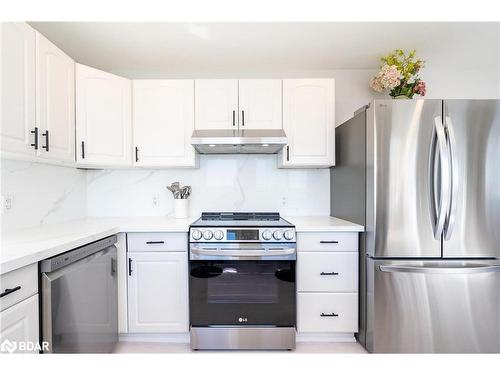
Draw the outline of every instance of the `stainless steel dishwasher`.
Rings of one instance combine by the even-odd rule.
[[[111,236],[43,261],[40,263],[42,299],[42,340],[50,343],[48,352],[57,353],[104,353],[113,351],[115,345],[118,339],[117,284],[116,259],[117,257],[116,236]]]

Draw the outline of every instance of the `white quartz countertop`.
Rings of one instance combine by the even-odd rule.
[[[187,232],[190,224],[198,218],[193,217],[185,219],[176,219],[172,217],[131,217],[109,218],[90,218],[55,224],[48,224],[36,227],[2,233],[0,256],[0,275],[70,250],[105,237],[122,232]],[[326,216],[285,216],[285,219],[295,225],[298,232],[331,231],[364,231],[362,226],[337,218]]]
[[[137,217],[123,218],[89,218],[55,224],[50,224],[8,232],[2,233],[0,256],[0,274],[8,272],[53,256],[108,236],[122,232],[187,232],[190,224],[197,218],[178,219],[167,217]]]
[[[323,231],[325,232],[336,231],[349,231],[360,232],[364,231],[364,227],[360,225],[338,218],[329,216],[284,216],[284,219],[295,225],[297,232],[319,232]]]

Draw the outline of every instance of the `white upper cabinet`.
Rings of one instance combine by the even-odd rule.
[[[239,81],[239,122],[240,128],[247,129],[282,129],[282,81],[274,79],[245,79]]]
[[[191,138],[194,127],[194,80],[133,80],[133,121],[134,155],[135,165],[143,167],[197,167],[197,157],[194,148],[191,144]]]
[[[132,166],[131,135],[131,81],[127,79],[76,63],[76,124],[77,164],[85,166]]]
[[[282,129],[282,81],[275,79],[246,79],[240,80],[222,79],[195,80],[195,107],[196,129]]]
[[[74,89],[74,61],[41,34],[36,33],[37,87],[37,123],[40,129],[40,146],[38,151],[40,157],[58,162],[69,163],[74,163],[75,159],[75,112]]]
[[[195,80],[195,107],[196,129],[230,129],[237,128],[238,124],[238,80],[232,79],[205,79],[205,80]]]
[[[335,102],[334,79],[285,79],[283,83],[283,127],[288,139],[288,144],[278,156],[279,168],[326,168],[335,165],[335,144],[334,140],[335,124],[335,115],[334,106]]]
[[[13,157],[35,157],[35,129],[36,125],[35,114],[35,31],[25,23],[0,23],[1,43],[1,74],[0,78],[1,86],[1,118],[0,131],[2,155]]]

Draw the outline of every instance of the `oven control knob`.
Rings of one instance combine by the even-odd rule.
[[[294,236],[294,231],[292,230],[286,230],[283,235],[286,240],[293,240]]]
[[[264,230],[262,233],[262,238],[265,240],[270,240],[272,237],[272,232],[268,230]]]
[[[211,230],[205,230],[203,233],[203,238],[206,240],[211,240],[213,236],[213,234]]]
[[[194,240],[200,240],[202,236],[202,235],[201,231],[197,229],[193,229],[191,235]]]
[[[217,240],[222,240],[224,236],[224,235],[223,231],[219,230],[216,230],[214,233],[214,238]]]
[[[273,236],[275,240],[281,240],[283,236],[283,232],[280,230],[276,230],[275,232],[274,230]]]

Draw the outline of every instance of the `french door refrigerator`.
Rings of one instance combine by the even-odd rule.
[[[366,226],[360,237],[360,323],[358,339],[370,352],[440,353],[455,352],[500,352],[500,100],[377,100],[356,112],[354,117],[336,128],[336,166],[331,168],[331,214]]]

